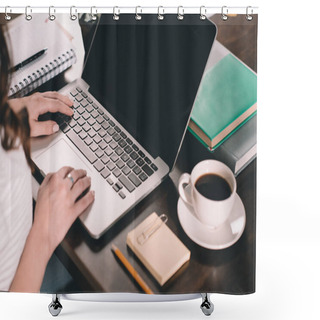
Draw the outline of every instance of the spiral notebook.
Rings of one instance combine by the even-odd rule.
[[[10,97],[24,96],[25,95],[64,71],[74,64],[77,60],[75,50],[71,42],[72,39],[65,29],[60,24],[60,28],[56,28],[57,22],[53,25],[46,15],[35,15],[32,20],[26,23],[25,17],[22,15],[9,22],[6,37],[11,45],[9,47],[13,48],[17,45],[25,50],[12,50],[11,55],[12,59],[11,63],[13,68],[29,59],[31,61],[18,70],[13,72],[9,92]],[[46,52],[35,59],[30,59],[42,51]],[[30,37],[36,28],[38,31],[36,37]],[[29,44],[30,39],[32,39],[32,45]]]
[[[127,244],[130,248],[155,278],[161,286],[165,284],[190,258],[190,252],[187,248],[166,224],[167,217],[164,215],[159,216],[154,212],[150,215],[132,231],[128,233],[127,240]]]

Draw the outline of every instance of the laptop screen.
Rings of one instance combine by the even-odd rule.
[[[89,91],[154,158],[160,156],[172,170],[183,137],[187,126],[191,111],[201,79],[216,33],[216,27],[208,20],[200,20],[198,15],[186,15],[182,21],[177,19],[177,15],[165,15],[165,19],[160,22],[155,14],[144,14],[141,21],[136,21],[133,14],[122,14],[117,22],[113,20],[113,15],[101,15],[90,50],[88,54],[82,77],[90,86]]]

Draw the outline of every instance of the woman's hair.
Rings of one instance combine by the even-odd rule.
[[[23,108],[19,113],[15,113],[10,107],[8,103],[8,97],[10,74],[10,60],[9,53],[4,34],[4,25],[0,25],[0,136],[3,149],[7,151],[18,148],[20,144],[22,144],[26,157],[28,163],[31,168],[33,168],[30,156],[30,128],[29,126],[27,109]]]

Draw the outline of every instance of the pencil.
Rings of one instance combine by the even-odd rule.
[[[153,292],[144,281],[133,267],[129,262],[118,248],[113,244],[112,245],[112,250],[122,263],[124,266],[136,281],[144,291],[145,293],[149,294],[153,294]]]

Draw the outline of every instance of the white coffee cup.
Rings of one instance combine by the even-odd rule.
[[[205,160],[198,163],[192,170],[191,175],[187,173],[182,174],[179,180],[179,185],[178,187],[180,196],[185,203],[193,207],[196,218],[205,225],[209,227],[216,228],[222,225],[228,219],[234,204],[236,193],[236,180],[232,171],[222,162],[215,160]],[[206,197],[197,190],[195,186],[198,179],[203,176],[209,174],[214,174],[223,178],[229,185],[231,192],[230,196],[228,198],[221,200],[213,200]]]

